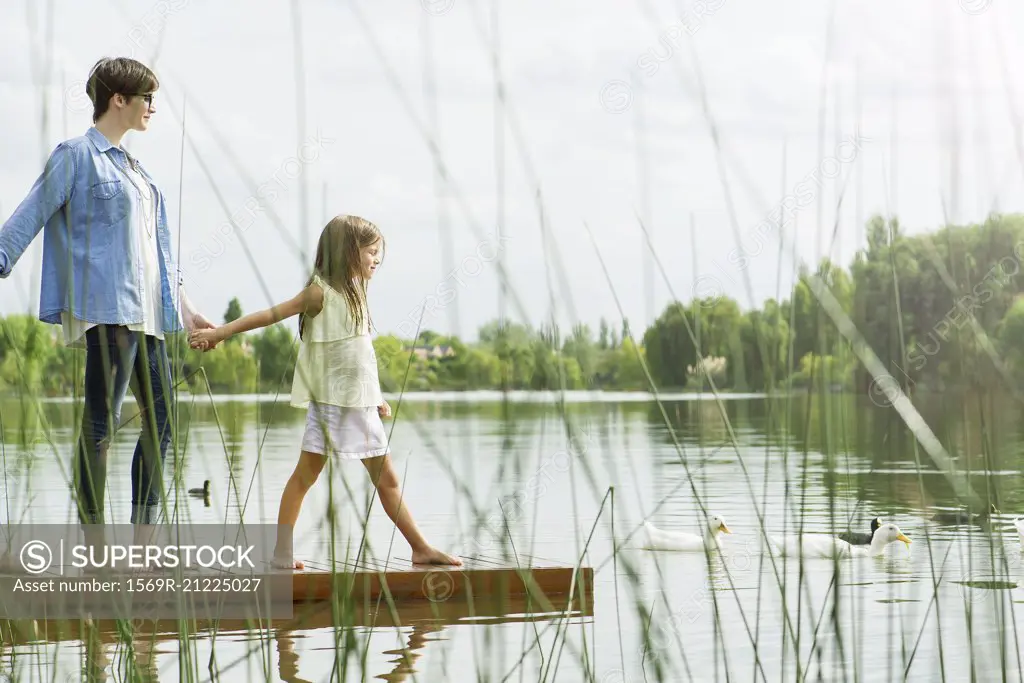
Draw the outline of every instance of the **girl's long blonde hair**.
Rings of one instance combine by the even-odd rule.
[[[307,280],[307,286],[313,282],[313,275],[318,276],[344,297],[347,302],[357,329],[361,329],[364,319],[370,321],[366,291],[368,282],[362,277],[361,264],[361,251],[379,241],[381,245],[381,260],[383,260],[384,240],[377,226],[369,221],[355,216],[342,215],[334,217],[323,229],[318,244],[312,276]],[[300,339],[303,335],[306,313],[299,313]]]

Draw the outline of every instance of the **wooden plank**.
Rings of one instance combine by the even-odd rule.
[[[423,601],[438,603],[524,597],[533,600],[540,610],[554,612],[566,608],[570,594],[589,602],[593,594],[593,569],[588,567],[578,569],[525,557],[533,566],[526,568],[521,567],[495,566],[490,558],[468,558],[463,567],[415,565],[401,558],[388,562],[388,571],[369,569],[345,562],[310,562],[310,569],[296,571],[270,568],[249,578],[260,578],[265,586],[277,582],[277,591],[288,591],[290,583],[293,605],[298,605],[335,600],[345,604]],[[73,609],[90,609],[88,605],[110,598],[105,593],[73,595],[73,599],[81,600],[81,606]]]
[[[481,568],[468,562],[464,567],[436,567],[414,566],[402,570],[374,571],[352,571],[345,567],[334,573],[318,569],[314,571],[298,571],[293,573],[293,594],[295,603],[329,600],[335,595],[349,595],[352,599],[375,598],[389,594],[393,600],[425,600],[443,602],[453,599],[476,599],[490,597],[533,594],[535,598],[542,597],[567,596],[573,589],[586,594],[592,594],[593,570],[588,567],[581,568],[578,573],[571,567],[493,568]]]

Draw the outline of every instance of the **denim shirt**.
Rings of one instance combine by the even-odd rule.
[[[130,159],[122,149],[114,146],[93,126],[84,135],[60,143],[49,157],[45,168],[26,197],[0,229],[0,278],[6,278],[37,234],[44,228],[39,320],[60,325],[62,312],[69,311],[77,318],[86,322],[116,325],[142,324],[145,280],[138,240],[134,234],[143,206],[140,192],[125,173]],[[181,283],[173,264],[164,198],[146,171],[136,162],[138,169],[154,191],[164,332],[182,330],[175,293]]]

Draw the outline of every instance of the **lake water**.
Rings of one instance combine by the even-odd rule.
[[[183,644],[173,638],[136,647],[146,670],[158,680],[178,680],[184,667],[195,680],[208,680],[211,652],[219,675],[265,680],[332,680],[509,681],[848,681],[1022,680],[1018,645],[1024,638],[1021,543],[1010,522],[1023,511],[1021,408],[1010,399],[970,396],[914,398],[921,415],[956,461],[965,482],[1002,512],[985,525],[942,526],[929,520],[938,507],[955,507],[954,489],[891,408],[875,406],[868,398],[837,395],[768,400],[757,396],[667,396],[573,394],[561,409],[552,394],[515,395],[505,404],[499,394],[431,394],[394,399],[392,446],[408,504],[428,540],[453,551],[471,537],[485,557],[498,558],[511,547],[474,524],[473,509],[489,519],[519,500],[508,526],[516,553],[568,564],[580,561],[595,569],[594,607],[590,616],[527,618],[514,614],[439,624],[423,611],[402,617],[402,627],[353,628],[359,658],[336,662],[337,632],[329,627],[284,633],[199,634]],[[180,512],[196,522],[275,522],[280,493],[297,459],[304,413],[271,396],[184,399],[180,413],[181,462],[168,459],[167,483],[178,470],[187,489],[211,480],[211,505],[182,497]],[[4,519],[42,523],[74,520],[68,484],[76,404],[50,400],[37,407],[9,399],[0,402],[4,441]],[[361,465],[341,462],[311,490],[295,531],[298,557],[317,560],[328,553],[324,518],[331,489],[338,507],[338,536],[354,549],[360,544],[371,487]],[[765,552],[761,532],[864,530],[875,515],[896,523],[914,544],[893,543],[882,557],[838,561],[780,558]],[[699,532],[701,506],[725,518],[732,532],[719,555],[644,550],[636,530],[644,517],[662,529]],[[26,643],[13,648],[20,680],[77,680],[85,649],[80,641]],[[126,523],[130,498],[128,469],[138,429],[136,420],[120,432],[109,463],[108,522]],[[375,557],[409,557],[408,547],[375,501],[365,529],[367,545]],[[91,661],[119,681],[125,646],[110,642]],[[0,658],[0,681],[10,670],[12,648],[6,644]],[[614,524],[620,550],[614,562],[610,487],[614,487]],[[567,421],[577,446],[568,448]],[[124,418],[136,410],[128,400]]]

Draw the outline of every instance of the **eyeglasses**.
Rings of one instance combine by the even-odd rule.
[[[129,94],[129,96],[141,97],[144,98],[147,104],[147,109],[152,109],[152,104],[154,96],[154,93],[135,93],[133,94]]]

